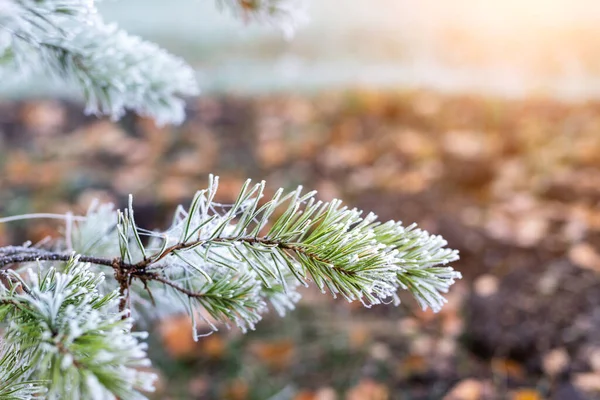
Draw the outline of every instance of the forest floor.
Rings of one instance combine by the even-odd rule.
[[[416,222],[429,231],[443,235],[462,254],[455,266],[465,276],[448,293],[449,304],[438,314],[422,312],[408,296],[400,307],[380,306],[367,310],[309,290],[296,310],[283,319],[270,315],[250,334],[224,330],[194,343],[189,334],[189,320],[177,317],[153,327],[149,346],[161,375],[156,399],[292,399],[296,400],[475,399],[556,400],[600,399],[600,116],[600,102],[567,104],[541,99],[512,101],[469,96],[443,96],[429,92],[378,93],[358,91],[329,93],[308,97],[286,96],[204,98],[189,104],[189,118],[183,126],[159,128],[150,121],[130,115],[118,123],[81,116],[81,106],[51,101],[0,103],[0,216],[31,212],[84,212],[94,197],[124,207],[128,193],[134,193],[137,220],[149,229],[164,227],[178,203],[188,203],[196,189],[205,187],[208,173],[221,175],[220,202],[231,202],[246,177],[266,181],[270,190],[301,185],[319,190],[321,199],[343,198],[348,205],[376,212],[380,218]],[[55,236],[58,228],[53,222],[38,221],[0,226],[0,245]]]

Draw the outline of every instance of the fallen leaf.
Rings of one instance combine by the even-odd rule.
[[[459,159],[465,160],[490,159],[499,151],[499,142],[492,136],[488,135],[484,132],[470,131],[448,131],[443,138],[443,147],[446,152]]]
[[[335,400],[338,398],[336,393],[334,389],[329,387],[325,387],[318,390],[315,395],[315,400]]]
[[[58,102],[54,101],[33,101],[25,104],[20,113],[21,115],[21,119],[26,127],[38,134],[44,135],[60,133],[66,122],[67,117],[65,107]]]
[[[250,345],[250,351],[265,364],[274,369],[285,369],[291,364],[295,356],[295,349],[294,342],[290,340],[278,340],[280,341],[265,342],[255,342]]]
[[[592,369],[596,372],[600,372],[600,347],[595,347],[588,351],[588,357],[589,363]]]
[[[347,393],[345,399],[348,400],[389,400],[389,392],[386,386],[377,382],[373,381],[369,379],[364,379],[357,385],[349,391]]]
[[[370,354],[372,358],[376,360],[383,361],[389,359],[391,355],[391,352],[387,344],[380,342],[376,342],[371,346],[370,350]]]
[[[542,216],[529,213],[521,216],[516,220],[515,233],[515,240],[518,245],[524,247],[529,247],[537,245],[547,234],[549,227],[549,221]]]
[[[543,399],[539,392],[533,389],[521,389],[517,391],[512,395],[512,400],[541,400]]]
[[[600,392],[600,373],[593,372],[595,373],[580,373],[574,375],[573,380],[574,385],[583,391],[588,392]]]
[[[436,149],[435,142],[421,132],[410,130],[403,130],[403,131],[396,133],[392,138],[398,152],[404,155],[409,156],[417,160],[429,158],[435,155]]]
[[[403,379],[408,377],[420,375],[424,374],[428,371],[429,367],[426,358],[420,355],[413,354],[403,358],[398,366],[397,371],[397,376]]]
[[[304,390],[296,394],[293,398],[293,400],[316,400],[316,393],[309,391]]]
[[[456,384],[443,398],[443,400],[480,400],[484,392],[484,384],[480,381],[473,379],[466,379]]]
[[[481,297],[489,297],[495,294],[498,290],[499,286],[499,282],[498,278],[490,274],[484,274],[477,278],[474,282],[474,290],[477,295]]]
[[[226,400],[244,400],[248,398],[249,392],[249,387],[248,383],[241,379],[236,379],[229,384],[225,390],[223,398]]]
[[[577,266],[586,269],[588,269],[600,272],[600,255],[593,246],[588,243],[580,243],[573,246],[569,251],[569,258],[572,263]]]
[[[261,143],[255,149],[258,160],[260,164],[263,168],[273,168],[282,165],[288,158],[288,150],[283,140],[269,140]]]
[[[202,376],[191,379],[188,384],[188,390],[190,395],[194,398],[202,398],[206,396],[208,391],[210,387],[210,381],[208,377],[204,376]]]
[[[217,333],[213,333],[213,334],[200,340],[199,342],[201,349],[200,351],[202,355],[214,359],[222,357],[224,353],[226,348],[226,344],[225,339],[221,335]]]
[[[370,333],[366,326],[357,326],[356,328],[349,331],[348,334],[348,338],[350,346],[355,349],[361,348],[367,343],[370,338]]]
[[[491,362],[492,369],[495,374],[499,374],[503,376],[511,377],[519,380],[523,379],[525,375],[525,371],[522,365],[515,361],[508,359],[498,358],[494,358]]]
[[[198,348],[198,343],[194,341],[192,334],[192,322],[189,316],[185,315],[181,315],[168,318],[160,322],[159,330],[163,344],[168,354],[174,358],[187,358],[192,357],[195,355]]]
[[[563,348],[559,348],[550,351],[545,355],[543,356],[542,363],[543,369],[546,374],[552,377],[555,377],[566,369],[570,362],[570,358],[568,352]]]

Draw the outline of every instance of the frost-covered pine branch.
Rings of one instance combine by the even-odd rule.
[[[151,244],[157,251],[147,259],[148,269],[171,281],[179,281],[191,292],[197,283],[210,284],[212,274],[220,270],[242,272],[260,283],[261,289],[259,293],[265,300],[277,303],[279,311],[291,306],[298,295],[294,290],[297,285],[313,281],[323,292],[328,291],[335,297],[339,295],[351,302],[357,300],[368,306],[388,301],[398,302],[397,291],[406,288],[413,293],[421,305],[438,311],[445,301],[442,295],[460,274],[444,264],[457,260],[457,252],[444,247],[447,243],[440,237],[431,235],[413,226],[406,227],[392,221],[381,224],[374,214],[363,215],[361,211],[344,207],[339,200],[324,202],[316,200],[314,191],[302,195],[302,188],[286,193],[281,188],[268,200],[264,199],[265,182],[253,185],[247,180],[234,204],[224,210],[213,203],[218,184],[218,178],[211,178],[209,188],[197,193],[189,209],[180,208],[175,216],[173,224],[167,231],[154,235]],[[230,319],[242,326],[251,325],[258,319],[257,313],[250,312],[249,316],[229,315]],[[140,252],[142,247],[135,241],[122,241],[123,254]],[[134,223],[126,215],[121,219],[130,223],[130,231],[134,230]],[[242,308],[250,310],[243,299]]]
[[[44,382],[47,390],[43,398],[54,399],[103,399],[107,398],[134,399],[144,398],[138,390],[151,391],[154,378],[153,374],[138,370],[151,364],[146,357],[145,346],[140,340],[145,338],[145,334],[131,332],[132,320],[123,317],[123,312],[117,309],[118,292],[100,293],[97,287],[102,283],[103,275],[89,271],[89,264],[79,262],[75,256],[61,266],[61,273],[52,267],[45,268],[40,265],[26,270],[26,279],[12,270],[5,272],[4,284],[0,286],[0,320],[8,322],[4,328],[4,342],[17,353],[7,353],[8,364],[0,363],[0,376],[11,376],[16,367],[26,372],[14,379],[17,389],[21,388],[22,395],[12,398],[27,398],[31,393],[40,392],[40,382]],[[40,380],[34,381],[21,380],[29,375]],[[0,388],[0,400],[4,398]]]
[[[108,115],[115,119],[119,118],[128,110],[152,117],[160,124],[182,122],[184,118],[184,98],[198,93],[194,70],[181,59],[168,53],[156,45],[129,34],[112,24],[105,23],[98,12],[94,0],[0,0],[0,80],[6,82],[10,80],[23,79],[32,74],[43,74],[70,83],[79,89],[87,102],[86,111],[91,114]],[[217,0],[221,6],[225,5],[241,18],[265,22],[278,26],[289,36],[304,18],[304,0]]]
[[[215,203],[219,179],[211,176],[207,188],[196,193],[189,208],[178,207],[170,227],[163,231],[149,231],[136,225],[132,200],[124,211],[114,210],[111,205],[93,205],[85,218],[66,217],[68,236],[46,248],[27,246],[0,247],[0,269],[4,278],[0,287],[0,321],[12,321],[5,326],[5,341],[28,357],[34,367],[32,378],[50,381],[48,398],[63,398],[67,388],[78,387],[72,398],[87,398],[93,393],[105,393],[101,398],[142,399],[139,389],[150,389],[151,378],[135,369],[148,363],[140,335],[132,332],[131,319],[153,319],[184,312],[195,321],[202,319],[215,331],[220,324],[239,326],[243,330],[252,329],[270,307],[282,315],[299,300],[298,286],[313,283],[322,291],[367,305],[399,302],[398,291],[409,290],[422,307],[438,311],[445,302],[443,295],[460,275],[447,264],[458,259],[457,251],[446,248],[444,239],[416,228],[392,221],[382,223],[373,215],[343,206],[340,201],[322,202],[317,200],[314,192],[303,193],[301,187],[286,193],[282,188],[267,198],[264,181],[253,185],[247,180],[232,205]],[[194,328],[192,334],[197,339],[203,333]]]
[[[69,82],[79,88],[86,100],[88,113],[109,115],[117,120],[128,109],[155,118],[158,123],[181,123],[184,117],[183,97],[197,94],[197,87],[193,70],[180,59],[166,52],[155,45],[125,32],[112,25],[104,23],[98,13],[93,0],[0,0],[0,79],[5,80],[34,73],[40,73]]]

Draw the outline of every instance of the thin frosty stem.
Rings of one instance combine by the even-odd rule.
[[[0,270],[7,269],[7,265],[41,261],[62,261],[67,262],[73,258],[73,254],[45,252],[40,252],[38,253],[32,252],[27,254],[7,255],[0,256]],[[78,258],[81,262],[114,267],[115,260],[90,256],[79,255]]]
[[[81,216],[77,216],[71,215],[70,217],[66,215],[62,214],[44,213],[33,213],[29,214],[18,215],[9,217],[0,218],[0,223],[5,223],[17,221],[21,220],[38,219],[53,219],[68,220],[69,218],[73,221],[85,221],[86,217]]]

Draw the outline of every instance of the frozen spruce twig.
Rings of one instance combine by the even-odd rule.
[[[99,14],[94,0],[0,0],[0,81],[23,79],[33,73],[40,73],[65,81],[78,88],[86,100],[88,113],[99,115],[108,115],[115,119],[120,118],[127,109],[153,118],[160,124],[182,122],[184,118],[184,98],[198,93],[194,70],[181,59],[168,53],[157,46],[125,32],[114,25],[105,23]],[[305,18],[304,0],[217,0],[221,6],[226,6],[242,19],[269,23],[280,28],[289,36]]]
[[[48,398],[62,398],[68,387],[76,386],[78,397],[102,390],[121,399],[141,398],[138,389],[151,389],[150,378],[135,369],[148,363],[139,335],[131,331],[131,318],[158,317],[186,311],[193,320],[204,319],[215,331],[219,324],[235,324],[243,330],[254,327],[271,305],[281,315],[293,308],[299,297],[297,286],[313,283],[324,292],[369,306],[389,302],[399,303],[398,291],[408,289],[422,306],[438,311],[445,302],[443,295],[460,275],[447,264],[458,259],[457,251],[446,248],[443,239],[412,226],[406,227],[393,221],[382,223],[373,215],[343,206],[340,201],[322,202],[315,199],[315,192],[302,193],[302,187],[286,193],[282,188],[267,198],[264,183],[245,182],[233,204],[225,205],[214,202],[219,178],[211,176],[208,188],[197,192],[189,208],[178,207],[169,228],[164,231],[149,231],[137,226],[132,201],[124,211],[115,210],[109,205],[94,205],[85,218],[66,217],[69,235],[48,248],[28,246],[0,247],[0,266],[3,276],[0,298],[0,320],[5,321],[5,341],[28,357],[35,366],[32,378],[50,381]],[[192,333],[197,340],[200,333],[195,327]]]

